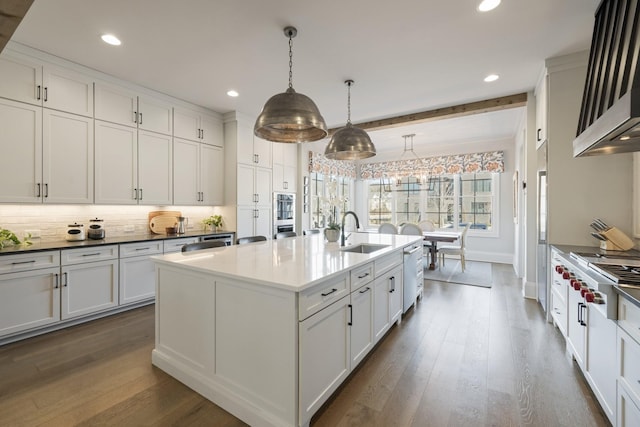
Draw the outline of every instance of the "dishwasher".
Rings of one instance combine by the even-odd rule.
[[[415,244],[404,248],[403,263],[403,313],[407,311],[417,300],[418,294],[422,298],[423,288],[423,248],[422,244]]]

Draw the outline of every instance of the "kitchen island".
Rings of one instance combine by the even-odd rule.
[[[421,242],[421,236],[386,235],[352,232],[344,249],[336,243],[326,243],[320,234],[155,257],[157,273],[156,298],[156,345],[151,357],[153,364],[249,424],[255,426],[289,426],[308,425],[312,416],[395,322],[399,322],[402,309],[402,265],[404,248]]]

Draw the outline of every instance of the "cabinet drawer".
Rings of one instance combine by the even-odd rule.
[[[632,338],[639,342],[640,342],[640,308],[635,305],[624,297],[620,296],[618,299],[618,325],[624,330],[631,335]]]
[[[374,263],[370,262],[365,265],[350,271],[351,292],[356,290],[365,284],[373,280],[374,276]]]
[[[107,246],[100,246],[84,248],[61,250],[61,262],[62,266],[82,263],[114,259],[118,258],[118,245],[111,245]]]
[[[163,241],[163,245],[164,253],[178,252],[182,250],[182,246],[186,244],[195,243],[198,241],[198,237],[192,237],[188,238],[169,239]]]
[[[402,251],[397,251],[387,256],[374,260],[374,266],[375,276],[378,277],[383,273],[395,266],[400,265],[403,261],[403,256]]]
[[[21,254],[0,256],[0,274],[54,267],[59,267],[60,263],[60,251],[46,251],[44,252],[33,252]]]
[[[337,277],[315,286],[300,293],[299,300],[299,320],[303,320],[338,300],[344,296],[349,294],[348,277],[347,272]]]
[[[136,243],[124,244],[120,245],[120,258],[125,258],[137,256],[156,254],[161,254],[163,251],[163,240],[157,241],[149,241]]]
[[[623,382],[626,387],[632,392],[635,400],[640,402],[640,364],[637,362],[640,361],[640,345],[628,334],[618,327],[618,351],[619,381]]]
[[[567,320],[566,299],[559,294],[556,289],[552,289],[550,296],[551,297],[550,304],[551,315],[562,334],[566,337]]]

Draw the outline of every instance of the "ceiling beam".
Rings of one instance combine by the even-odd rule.
[[[32,4],[34,0],[0,0],[0,53],[2,51]]]
[[[467,116],[475,114],[497,111],[525,106],[527,101],[527,93],[520,93],[512,95],[474,102],[420,112],[355,124],[354,125],[363,130],[377,130],[422,123],[439,120]],[[341,128],[333,128],[328,130],[330,136]]]

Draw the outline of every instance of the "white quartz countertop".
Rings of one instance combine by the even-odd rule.
[[[333,243],[326,242],[322,234],[274,240],[195,251],[176,253],[152,257],[158,264],[187,267],[194,270],[266,285],[298,292],[313,286],[319,282],[412,244],[423,241],[421,236],[396,235],[367,233],[350,233],[346,247],[340,247],[339,242]],[[362,243],[389,245],[387,247],[369,254],[346,252],[342,249]]]

